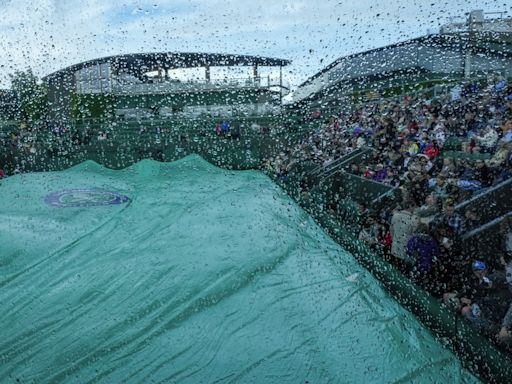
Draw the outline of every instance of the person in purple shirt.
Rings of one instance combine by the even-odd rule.
[[[431,236],[425,233],[417,233],[410,237],[406,245],[406,252],[409,258],[414,262],[415,274],[415,280],[419,283],[427,283],[429,277],[434,267],[435,260],[439,257],[440,251],[437,241]]]
[[[375,173],[371,180],[373,180],[377,182],[382,182],[387,176],[387,169],[381,164],[377,164],[376,168],[375,169]]]

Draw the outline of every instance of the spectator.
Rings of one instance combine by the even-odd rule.
[[[375,182],[380,182],[384,181],[387,176],[387,169],[382,165],[384,164],[377,164],[374,175],[372,176],[372,180],[377,181]]]
[[[428,177],[427,173],[420,171],[413,171],[408,173],[408,182],[406,185],[406,187],[410,193],[412,198],[417,206],[423,205],[429,193],[428,188]]]
[[[408,258],[414,262],[413,277],[415,281],[429,290],[432,288],[432,284],[434,284],[432,270],[436,261],[440,255],[439,247],[437,241],[427,233],[426,227],[420,227],[417,232],[410,237],[406,245],[406,251]]]
[[[401,183],[400,177],[398,176],[392,167],[388,167],[386,176],[382,183],[384,183],[392,187],[399,187]]]
[[[470,231],[478,227],[480,223],[480,219],[478,209],[474,208],[468,208],[465,212],[465,226],[467,231]]]
[[[221,127],[221,131],[223,134],[227,134],[229,132],[230,126],[228,122],[224,120],[223,122],[222,120]]]
[[[433,229],[441,225],[446,225],[451,228],[456,236],[459,237],[465,232],[465,221],[463,217],[459,214],[455,212],[454,201],[451,199],[447,199],[444,203],[442,212],[436,215],[430,224],[430,227]]]
[[[369,245],[373,249],[377,251],[379,243],[379,237],[380,227],[374,215],[372,215],[367,217],[363,225],[358,237],[359,239]]]
[[[406,246],[408,241],[412,234],[416,232],[420,222],[419,217],[413,213],[417,205],[411,197],[406,195],[404,199],[404,209],[395,212],[391,218],[390,229],[392,240],[392,244],[391,251],[392,255],[411,264],[415,263],[415,260],[408,258]]]
[[[501,321],[500,329],[496,336],[498,342],[507,347],[510,348],[512,347],[512,253],[507,252],[501,256],[500,260],[505,270],[505,279],[507,286],[509,295],[508,298],[508,308],[506,312]]]
[[[511,294],[512,294],[512,253],[507,253],[503,254],[500,258],[500,262],[503,267],[504,267],[505,271],[505,281],[508,289]]]
[[[443,201],[447,199],[449,195],[449,185],[445,175],[441,173],[435,178],[428,180],[429,192],[433,195],[440,201]]]
[[[425,224],[430,223],[435,216],[435,215],[439,213],[441,209],[441,201],[437,194],[432,193],[428,195],[424,204],[415,210],[415,214],[420,217],[420,221]]]
[[[497,143],[499,138],[497,133],[494,129],[488,126],[483,130],[482,136],[475,136],[480,148],[480,151],[484,153],[490,153],[494,152]]]
[[[426,145],[425,150],[421,153],[423,153],[428,156],[428,158],[432,160],[436,158],[440,155],[440,148],[437,142],[437,140],[432,140],[432,142]]]
[[[494,178],[493,172],[491,170],[485,163],[484,160],[476,160],[475,164],[475,168],[473,176],[473,179],[480,184],[482,188],[488,188],[493,184]]]
[[[358,163],[352,162],[349,169],[349,172],[354,175],[360,175],[360,171]]]
[[[457,170],[455,164],[454,159],[450,157],[445,157],[443,160],[443,165],[440,173],[448,177],[455,177]]]
[[[504,254],[512,257],[512,216],[508,215],[501,221],[500,227],[500,233],[502,237],[501,249]]]
[[[497,341],[501,344],[505,346],[506,348],[510,349],[512,345],[512,303],[502,320],[500,329],[496,336]]]
[[[512,142],[512,119],[509,119],[505,121],[505,123],[501,126],[502,136],[502,137],[500,141],[500,144],[504,144]]]
[[[438,262],[436,266],[436,279],[438,283],[435,289],[435,293],[440,294],[453,291],[459,291],[462,287],[465,274],[465,265],[466,263],[461,251],[461,243],[460,238],[455,233],[452,227],[444,223],[430,228],[430,232],[439,245],[440,253]]]

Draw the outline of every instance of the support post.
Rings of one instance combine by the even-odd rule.
[[[207,83],[209,83],[211,79],[210,68],[210,66],[209,65],[205,65],[205,79]]]
[[[280,65],[279,68],[279,78],[280,96],[280,106],[282,106],[283,92],[282,72],[282,65]]]

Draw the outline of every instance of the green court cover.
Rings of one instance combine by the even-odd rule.
[[[264,174],[256,171],[229,171],[215,167],[197,156],[190,156],[170,164],[145,160],[123,170],[110,170],[90,161],[61,172],[33,173],[13,176],[1,182],[0,235],[0,382],[51,383],[427,383],[478,382],[412,315],[385,293],[376,280],[315,224],[313,220]]]

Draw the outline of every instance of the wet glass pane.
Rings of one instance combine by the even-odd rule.
[[[506,1],[405,2],[264,1],[40,1],[12,0],[1,3],[0,110],[0,244],[0,382],[267,383],[509,382],[512,375],[512,190],[512,3]]]

